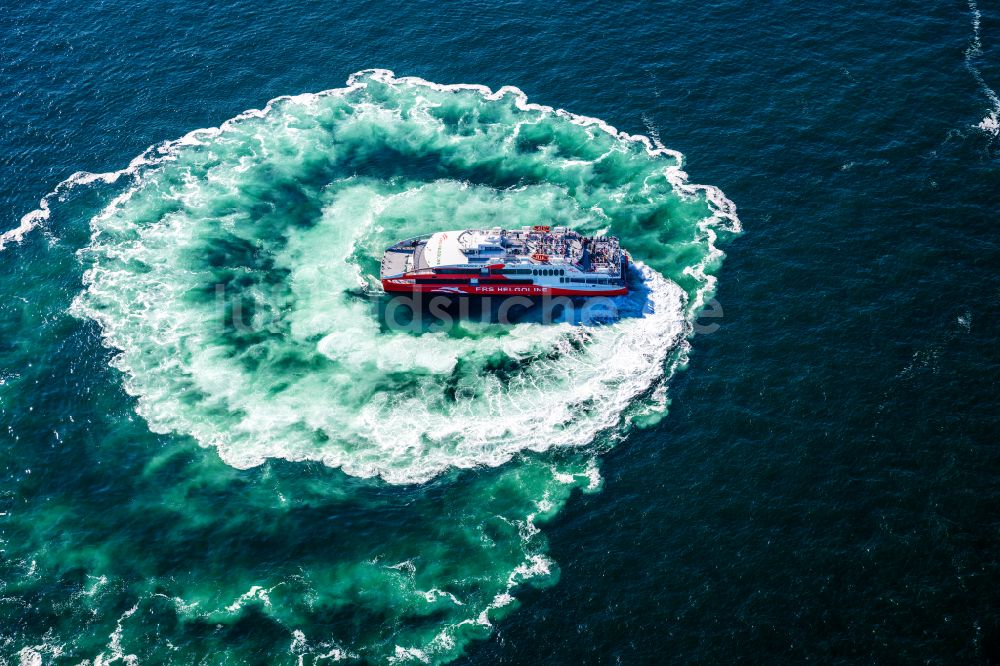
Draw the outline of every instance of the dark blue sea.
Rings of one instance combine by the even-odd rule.
[[[1000,97],[1000,5],[994,2],[559,2],[163,2],[41,0],[0,6],[0,589],[0,664],[469,664],[1000,663]],[[459,316],[446,327],[399,326],[377,280],[382,249],[399,239],[453,228],[554,224],[618,237],[634,258],[630,296],[615,300],[612,322],[541,321],[530,312],[513,324]]]

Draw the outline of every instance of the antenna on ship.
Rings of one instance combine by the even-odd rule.
[[[582,248],[581,265],[584,272],[590,272],[591,268],[591,261],[589,247],[589,242],[585,239],[582,244],[583,250]]]

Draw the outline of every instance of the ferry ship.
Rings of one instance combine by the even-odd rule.
[[[500,228],[444,231],[401,241],[386,249],[381,262],[381,282],[385,292],[400,292],[482,296],[489,295],[561,296],[577,297],[625,295],[628,291],[626,276],[629,258],[616,237],[606,236],[587,237],[565,227],[533,226],[512,230]]]

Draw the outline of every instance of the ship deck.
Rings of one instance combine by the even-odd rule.
[[[607,236],[585,237],[574,231],[561,228],[551,231],[529,228],[510,230],[495,228],[440,232],[399,242],[386,251],[382,261],[382,277],[446,266],[504,264],[510,266],[567,266],[583,272],[616,274],[620,271],[623,253],[616,238]]]

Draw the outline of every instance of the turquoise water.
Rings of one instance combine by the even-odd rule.
[[[853,7],[832,27],[826,7],[805,3],[750,11],[733,3],[561,7],[544,17],[534,5],[252,6],[147,8],[122,2],[83,8],[53,2],[0,15],[4,54],[3,202],[9,213],[0,256],[0,452],[0,663],[607,663],[829,661],[992,662],[1000,653],[997,617],[996,333],[997,51],[1000,16],[988,6]],[[375,281],[380,250],[396,239],[442,228],[551,223],[616,234],[637,260],[631,296],[616,301],[617,317],[593,323],[463,320],[447,328],[394,326]]]

